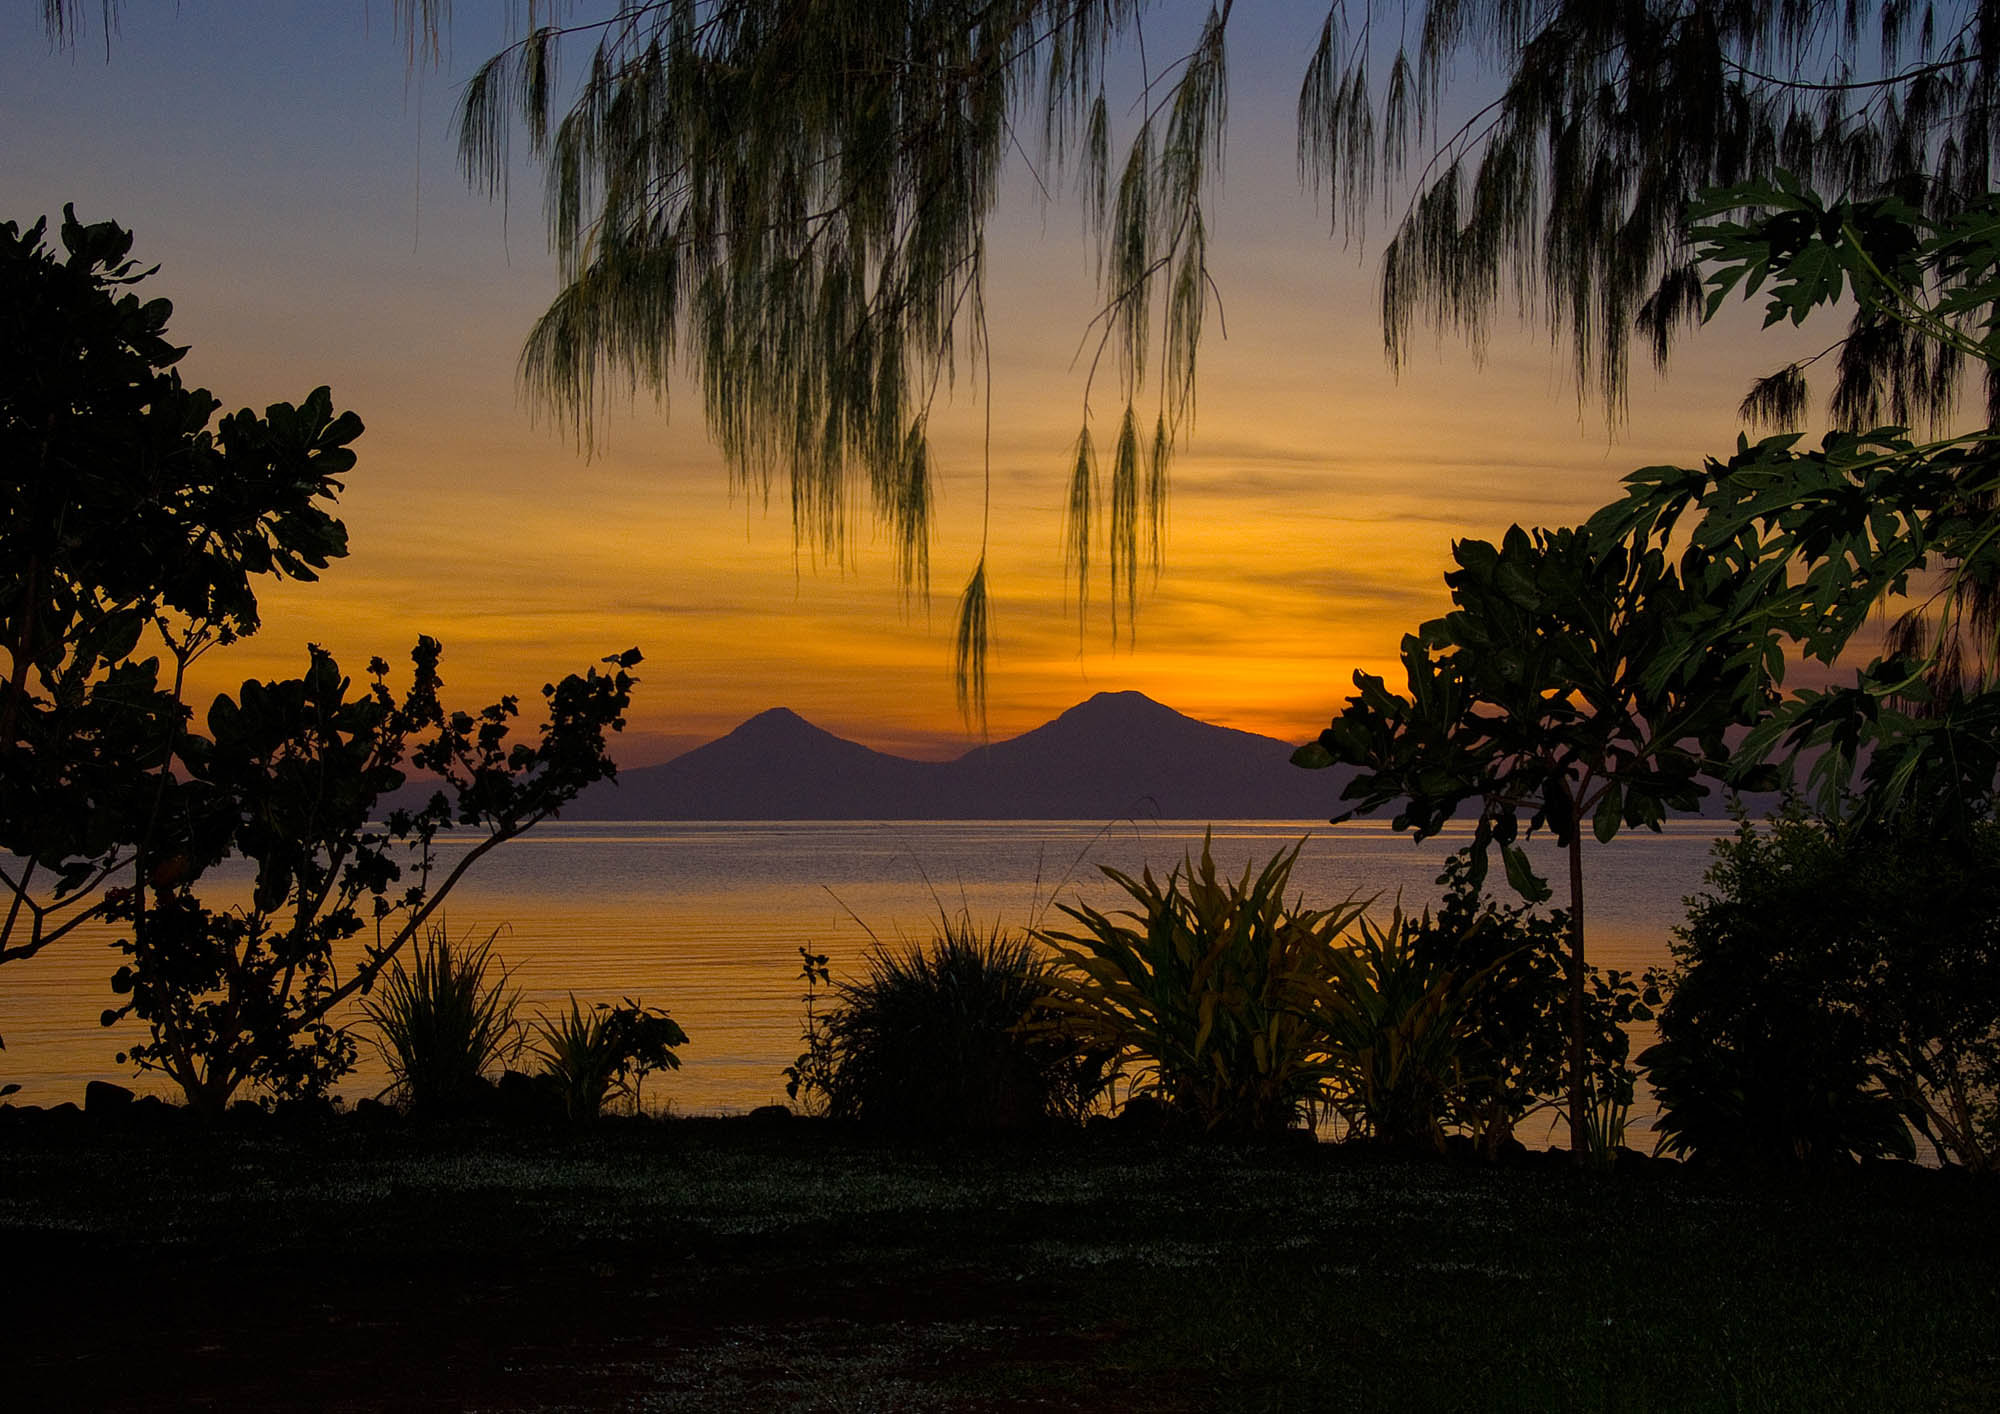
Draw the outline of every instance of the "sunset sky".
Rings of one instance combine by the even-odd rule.
[[[937,437],[944,470],[930,605],[904,603],[886,542],[863,522],[846,565],[796,550],[785,500],[734,494],[691,395],[617,416],[590,460],[520,403],[514,372],[523,334],[554,291],[535,172],[523,167],[506,208],[469,193],[455,166],[450,117],[462,79],[504,37],[485,6],[463,5],[443,69],[409,69],[387,0],[188,0],[130,6],[108,55],[95,28],[74,54],[50,53],[35,5],[13,5],[0,30],[0,219],[115,219],[138,233],[137,255],[163,268],[146,289],[174,300],[184,375],[233,407],[297,400],[321,382],[368,424],[342,505],[354,552],[318,585],[265,592],[263,633],[204,662],[196,702],[247,677],[297,673],[308,641],[324,643],[356,674],[375,652],[399,662],[419,632],[441,638],[452,701],[470,708],[637,644],[647,660],[622,762],[656,762],[781,703],[840,734],[909,756],[950,757],[972,744],[955,706],[948,654],[955,598],[978,553],[984,408],[965,379]],[[1070,364],[1097,298],[1077,207],[1040,200],[1024,168],[992,230],[993,737],[1016,735],[1095,691],[1134,688],[1195,717],[1298,741],[1313,735],[1345,696],[1354,668],[1389,672],[1401,635],[1441,609],[1451,540],[1577,519],[1608,499],[1631,468],[1726,451],[1746,380],[1826,341],[1821,330],[1761,334],[1745,309],[1683,345],[1665,381],[1638,359],[1627,420],[1611,435],[1600,410],[1578,406],[1565,357],[1532,324],[1500,332],[1483,365],[1449,340],[1394,378],[1382,358],[1375,285],[1380,244],[1344,248],[1296,177],[1292,113],[1310,33],[1263,9],[1232,22],[1231,143],[1212,245],[1228,335],[1205,343],[1196,440],[1175,467],[1166,572],[1141,602],[1136,645],[1112,644],[1102,583],[1081,636],[1061,575],[1063,460],[1082,411],[1083,373]],[[1098,437],[1115,435],[1111,399],[1100,397]]]

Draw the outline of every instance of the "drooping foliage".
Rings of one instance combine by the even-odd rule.
[[[1433,0],[1397,39],[1379,102],[1365,83],[1369,65],[1391,42],[1362,33],[1322,48],[1302,104],[1302,154],[1325,179],[1363,196],[1374,170],[1398,171],[1412,120],[1425,167],[1384,255],[1383,321],[1392,361],[1407,358],[1418,322],[1478,341],[1506,303],[1542,310],[1553,336],[1571,345],[1579,386],[1593,385],[1611,410],[1621,401],[1635,335],[1663,364],[1675,334],[1703,312],[1700,258],[1685,236],[1684,205],[1707,189],[1791,172],[1858,199],[1893,194],[1941,218],[1983,199],[1992,177],[2000,51],[2000,8],[1987,3],[1683,0],[1608,5],[1591,0]],[[1850,326],[1831,403],[1837,417],[1888,393],[1926,416],[1950,410],[1957,381],[1936,379],[1930,353],[1864,308]],[[1464,120],[1441,99],[1468,54],[1497,56],[1505,88]],[[1772,402],[1776,384],[1750,400],[1766,412],[1794,412],[1803,398],[1794,377],[1789,395]],[[1384,121],[1379,149],[1357,140],[1378,110]]]
[[[503,180],[516,123],[543,162],[564,287],[530,339],[526,367],[535,393],[586,429],[607,380],[661,389],[677,359],[699,375],[711,425],[745,478],[785,478],[802,529],[832,550],[861,491],[905,547],[903,573],[921,580],[932,489],[926,415],[962,350],[980,357],[982,233],[1010,154],[1038,148],[1051,180],[1073,177],[1104,254],[1092,369],[1108,356],[1120,384],[1108,496],[1088,455],[1072,458],[1068,555],[1081,573],[1093,517],[1108,509],[1111,598],[1131,614],[1140,529],[1155,527],[1168,454],[1187,434],[1210,293],[1206,256],[1229,80],[1225,40],[1239,7],[1122,0],[715,3],[621,3],[564,26],[575,6],[532,6],[528,30],[467,89],[462,134],[468,173],[489,185]],[[1788,168],[1870,197],[1890,190],[1942,217],[1983,195],[1991,170],[1996,12],[1984,4],[1555,3],[1436,0],[1415,9],[1358,3],[1305,8],[1298,146],[1301,175],[1329,199],[1335,228],[1358,233],[1374,203],[1401,210],[1384,254],[1381,319],[1391,362],[1406,359],[1418,322],[1479,342],[1508,305],[1541,311],[1553,336],[1572,346],[1578,382],[1617,409],[1635,335],[1663,359],[1676,331],[1699,314],[1701,278],[1681,226],[1683,204],[1706,188]],[[1882,397],[1941,413],[1956,393],[1954,372],[1864,309],[1845,342],[1834,406],[1850,412]],[[1499,96],[1471,113],[1452,79],[1490,69],[1502,78]],[[1788,371],[1752,400],[1767,410],[1793,407],[1800,379]],[[561,56],[580,39],[590,54],[566,88]],[[1142,57],[1148,22],[1166,61]]]
[[[588,436],[607,395],[644,389],[664,397],[674,367],[696,375],[709,424],[740,481],[788,495],[800,535],[835,556],[863,511],[890,530],[906,586],[926,586],[937,466],[927,436],[934,400],[984,354],[984,233],[1007,163],[1020,155],[1047,191],[1074,187],[1100,248],[1100,307],[1088,324],[1084,428],[1113,458],[1070,457],[1066,549],[1087,605],[1086,560],[1101,546],[1115,625],[1134,612],[1141,563],[1157,565],[1168,462],[1192,428],[1197,350],[1212,320],[1208,251],[1227,114],[1231,25],[1297,25],[1301,178],[1327,201],[1335,234],[1386,221],[1380,322],[1392,365],[1409,358],[1420,326],[1482,344],[1497,317],[1528,313],[1571,350],[1578,387],[1618,414],[1635,339],[1660,359],[1703,308],[1700,256],[1684,236],[1683,206],[1708,188],[1788,172],[1859,200],[1892,195],[1941,220],[1981,201],[1992,178],[2000,6],[1991,0],[1635,0],[1335,1],[1276,10],[1219,0],[528,0],[513,42],[478,71],[464,93],[460,132],[467,175],[490,189],[505,183],[517,135],[541,163],[561,288],[529,338],[523,369],[535,401]],[[1858,427],[1878,405],[1927,418],[1948,413],[1961,385],[1959,362],[1865,304],[1837,341],[1834,418]],[[968,712],[981,709],[989,582],[982,557],[963,594],[954,646]],[[1788,366],[1753,387],[1745,410],[1786,423],[1804,411],[1805,370]],[[449,0],[396,0],[412,59],[437,59]],[[43,0],[51,40],[73,44],[90,0]],[[1100,372],[1117,386],[1103,423],[1094,414]]]
[[[1182,61],[1144,93],[1124,161],[1113,170],[1109,63],[1147,6],[1129,3],[887,4],[824,0],[806,7],[757,3],[617,5],[602,23],[556,24],[571,6],[543,6],[522,38],[474,74],[460,112],[466,173],[491,190],[504,183],[517,130],[546,167],[548,216],[563,287],[528,339],[523,370],[535,401],[571,421],[586,440],[608,391],[663,390],[677,364],[697,375],[708,423],[738,479],[764,492],[783,484],[801,534],[834,557],[863,508],[891,531],[904,584],[926,590],[935,472],[928,422],[937,398],[984,353],[985,224],[998,200],[1002,170],[1028,143],[1052,156],[1051,177],[1075,175],[1100,234],[1106,303],[1095,322],[1091,370],[1114,371],[1122,412],[1104,494],[1087,424],[1072,463],[1070,554],[1086,601],[1091,542],[1107,505],[1113,614],[1132,615],[1142,560],[1156,559],[1167,462],[1192,423],[1195,356],[1212,295],[1206,267],[1207,212],[1226,108],[1225,6],[1200,23]],[[980,704],[985,580],[976,572],[961,603],[960,661],[970,709]],[[572,84],[559,72],[566,47],[592,46]]]

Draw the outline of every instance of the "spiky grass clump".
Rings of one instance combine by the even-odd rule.
[[[493,954],[498,928],[480,942],[453,944],[443,927],[432,927],[411,954],[407,969],[399,957],[362,1008],[377,1031],[377,1044],[388,1064],[397,1093],[413,1113],[435,1113],[462,1107],[480,1092],[487,1074],[519,1052],[524,1039],[515,1015],[520,994],[507,988],[508,971]]]
[[[542,1073],[554,1082],[569,1117],[578,1123],[593,1120],[601,1113],[606,1100],[616,1093],[630,1099],[635,1113],[639,1107],[643,1076],[656,1070],[679,1069],[681,1062],[674,1049],[689,1041],[681,1027],[661,1008],[644,1006],[628,998],[616,1009],[600,1002],[586,1011],[571,993],[567,1013],[539,1021],[540,1044],[534,1049],[542,1064]]]
[[[572,993],[567,1014],[559,1012],[553,1021],[544,1018],[539,1025],[541,1040],[534,1051],[542,1063],[542,1073],[553,1080],[563,1100],[565,1111],[572,1120],[585,1121],[597,1117],[616,1080],[617,1058],[608,1044],[603,1012],[593,1009],[585,1011]]]
[[[1055,1009],[1070,1032],[1134,1062],[1134,1092],[1153,1095],[1200,1132],[1244,1136],[1265,1135],[1292,1127],[1309,1107],[1324,1098],[1328,1066],[1322,1010],[1333,1004],[1331,985],[1343,945],[1339,936],[1366,908],[1357,898],[1322,911],[1285,903],[1284,892],[1300,847],[1279,852],[1259,871],[1232,881],[1218,875],[1207,837],[1200,860],[1184,859],[1162,883],[1147,869],[1136,879],[1105,866],[1103,872],[1126,891],[1135,906],[1113,917],[1083,905],[1062,907],[1077,930],[1037,932],[1060,961],[1049,979]]]
[[[832,1064],[824,1082],[829,1113],[907,1132],[939,1133],[1012,1128],[1081,1119],[1110,1082],[1109,1055],[1084,1049],[1047,1024],[1048,966],[1030,942],[996,929],[983,934],[964,917],[946,920],[929,946],[876,947],[867,959],[865,978],[835,985],[836,1004],[825,1020]]]

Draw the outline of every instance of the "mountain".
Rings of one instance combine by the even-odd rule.
[[[878,752],[823,730],[787,708],[774,708],[752,717],[726,735],[659,766],[622,771],[616,781],[593,788],[563,813],[566,819],[811,819],[912,818],[897,812],[902,802],[925,799],[938,766]]]
[[[1044,725],[1011,740],[977,748],[949,765],[959,801],[984,807],[975,818],[1118,818],[1134,815],[1166,819],[1324,818],[1336,812],[1339,789],[1349,773],[1303,771],[1289,763],[1293,744],[1188,718],[1136,691],[1097,694]]]
[[[662,765],[621,772],[616,782],[594,787],[563,812],[566,819],[1122,819],[1323,819],[1334,813],[1345,772],[1305,772],[1289,764],[1291,743],[1193,720],[1134,691],[1099,694],[1024,735],[975,749],[948,763],[917,762],[872,750],[824,731],[786,708],[767,710],[720,738]]]

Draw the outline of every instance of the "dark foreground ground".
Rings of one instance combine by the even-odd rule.
[[[101,1126],[0,1123],[0,1408],[39,1409],[322,1409],[967,1410],[2000,1408],[2000,1190],[1926,1171],[1726,1179],[1677,1169],[1581,1180],[1557,1167],[1500,1170],[1365,1157],[1342,1146],[1214,1151],[1100,1136],[1034,1146],[914,1149],[874,1143],[814,1125],[685,1120],[612,1125],[588,1134],[325,1124],[122,1132]]]

